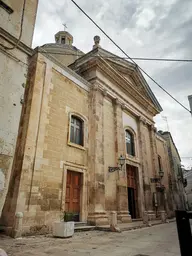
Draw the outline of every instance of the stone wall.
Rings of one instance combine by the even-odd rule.
[[[21,144],[24,144],[24,152],[19,153],[15,164],[17,173],[13,173],[13,177],[18,177],[11,180],[10,189],[14,185],[14,190],[9,192],[4,213],[4,222],[7,226],[14,225],[13,217],[15,212],[23,212],[24,216],[23,220],[24,232],[34,232],[40,226],[50,227],[54,219],[60,218],[60,212],[65,210],[65,198],[66,176],[67,170],[73,170],[82,172],[86,179],[84,178],[84,186],[83,193],[87,194],[86,187],[87,171],[86,173],[87,163],[88,129],[87,123],[88,113],[88,88],[84,84],[85,89],[80,86],[70,79],[71,75],[66,72],[66,76],[62,74],[63,70],[41,55],[35,55],[31,64],[29,75],[29,87],[26,104],[26,109],[23,114],[23,118],[25,118],[25,127],[21,133]],[[68,139],[70,114],[74,114],[81,115],[84,120],[84,134],[85,140],[84,147],[77,147],[71,144]],[[85,196],[82,207],[84,207],[83,212],[87,212],[87,205]],[[23,162],[19,165],[19,159],[23,158]],[[9,214],[8,209],[13,209]],[[15,180],[18,181],[14,184]]]
[[[174,214],[173,210],[174,204],[172,189],[171,190],[170,183],[171,172],[168,154],[167,145],[166,141],[162,138],[160,136],[156,135],[156,139],[157,151],[158,155],[161,157],[161,161],[162,169],[164,173],[164,175],[161,181],[161,182],[165,187],[164,195],[163,200],[160,201],[162,202],[158,202],[158,209],[161,210],[166,210],[167,213],[169,217],[173,216]]]
[[[2,44],[0,52],[0,111],[0,173],[1,171],[0,180],[1,185],[0,194],[0,217],[2,211],[9,184],[9,180],[11,173],[12,164],[14,159],[15,149],[21,113],[27,74],[28,70],[28,57],[32,54],[32,49],[28,48],[31,46],[38,1],[26,1],[26,6],[24,14],[23,29],[21,40],[21,43],[16,47],[14,49],[8,50],[4,47],[12,48],[17,42],[21,28],[21,16],[23,4],[23,1],[15,2],[17,1],[9,0],[8,1],[4,1],[9,7],[13,9],[13,13],[9,14],[6,10],[0,7],[0,22],[1,26],[0,35],[0,43]]]
[[[18,50],[14,50],[13,54],[19,59],[23,61],[23,63],[17,61],[14,57],[10,57],[8,54],[0,52],[0,60],[1,58],[0,67],[0,77],[1,75],[0,84],[0,141],[0,168],[5,178],[4,185],[0,192],[0,217],[8,187],[9,179],[14,155],[17,136],[19,126],[19,122],[22,108],[21,99],[23,99],[24,93],[24,87],[26,82],[27,68],[27,55]]]
[[[14,36],[14,37],[18,39],[20,34],[21,24],[21,19],[23,7],[23,2],[25,1],[5,0],[7,1],[3,1],[14,11],[10,14],[2,8],[0,8],[0,23],[2,28],[10,34]],[[23,24],[23,30],[22,34],[21,41],[28,46],[32,46],[32,41],[35,22],[37,9],[38,1],[39,0],[31,0],[26,2],[24,15]]]

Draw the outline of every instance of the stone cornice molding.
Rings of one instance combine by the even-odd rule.
[[[69,74],[78,80],[89,88],[89,91],[91,87],[92,89],[93,84],[92,84],[88,81],[83,78],[83,77],[79,75],[71,69],[62,64],[60,61],[53,56],[49,54],[44,50],[44,52],[42,52],[42,49],[38,47],[39,48],[36,48],[34,53],[42,54],[45,57],[51,61],[55,64],[57,65]]]
[[[145,115],[141,116],[140,111],[134,106],[119,94],[111,88],[108,85],[98,78],[94,78],[89,82],[92,82],[92,88],[97,88],[97,90],[101,91],[102,94],[104,94],[104,96],[109,98],[111,100],[118,99],[118,103],[121,107],[121,109],[126,111],[128,112],[140,120],[140,118],[142,119],[144,124],[146,125],[147,123],[152,125],[153,121],[150,121],[147,116],[145,118]],[[115,96],[114,96],[110,93],[114,93]],[[108,88],[109,90],[105,89]]]
[[[129,96],[134,98],[137,103],[148,110],[153,116],[160,112],[156,109],[154,105],[141,95],[141,93],[134,88],[132,84],[115,70],[108,64],[107,66],[105,61],[100,58],[95,58],[97,59],[92,59],[83,64],[78,68],[74,69],[80,74],[82,74],[93,69],[96,69],[104,73],[116,84]]]

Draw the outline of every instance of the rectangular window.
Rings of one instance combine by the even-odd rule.
[[[70,142],[75,143],[75,144],[83,146],[83,121],[79,118],[75,116],[71,116],[70,134]]]

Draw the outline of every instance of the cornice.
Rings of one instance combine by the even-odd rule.
[[[39,54],[41,54],[48,59],[57,65],[65,71],[69,73],[72,76],[84,84],[89,88],[91,88],[92,84],[88,83],[90,82],[86,80],[81,76],[76,73],[76,72],[62,64],[60,61],[50,54],[46,53],[46,50],[42,51],[42,48],[39,48],[39,47],[35,49],[35,52]]]
[[[0,36],[9,43],[13,45],[17,43],[17,39],[2,28],[0,28]],[[17,49],[21,50],[22,51],[27,54],[27,55],[32,56],[34,51],[33,49],[29,47],[25,44],[21,42],[20,41],[17,47]]]
[[[154,106],[154,105],[143,97],[140,92],[138,92],[128,80],[120,75],[117,71],[115,73],[112,67],[108,64],[107,66],[106,64],[99,56],[97,59],[93,59],[83,64],[75,69],[77,73],[83,76],[83,73],[87,72],[93,69],[96,69],[104,73],[116,84],[118,84],[119,87],[124,90],[124,92],[137,101],[140,105],[148,110],[153,116],[159,112]],[[129,86],[129,87],[127,86],[128,84]]]
[[[109,98],[113,103],[120,106],[122,110],[126,111],[135,117],[138,121],[142,121],[144,125],[150,125],[154,124],[154,121],[152,121],[144,114],[139,111],[139,109],[126,100],[124,97],[110,87],[104,82],[101,79],[97,78],[92,78],[90,82],[92,83],[92,85],[91,89],[95,91],[99,91],[102,93],[103,97]],[[114,95],[111,94],[115,93],[114,94]]]

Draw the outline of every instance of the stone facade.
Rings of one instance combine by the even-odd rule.
[[[22,34],[19,42],[18,40],[20,36],[21,26],[21,20],[23,5],[23,1],[17,2],[13,0],[8,1],[3,1],[13,12],[8,14],[7,10],[0,7],[0,22],[1,26],[0,31],[0,77],[0,132],[0,184],[1,182],[0,191],[0,217],[7,192],[14,154],[18,131],[23,99],[28,67],[28,59],[32,52],[31,46],[35,20],[38,0],[32,1],[26,1],[24,14],[23,17]]]
[[[171,135],[170,132],[165,132],[159,131],[160,136],[166,141],[166,144],[168,152],[168,156],[170,167],[171,172],[170,173],[170,178],[169,182],[170,182],[172,196],[173,200],[174,210],[177,209],[185,209],[186,207],[185,201],[184,180],[183,174],[181,166],[181,160],[178,151]]]
[[[8,233],[16,237],[17,229],[21,234],[21,228],[18,227],[15,216],[23,216],[22,223],[22,233],[49,232],[54,221],[60,218],[61,213],[66,210],[71,201],[79,206],[79,220],[88,222],[94,225],[108,224],[111,212],[116,212],[118,222],[130,222],[132,218],[142,218],[145,214],[150,220],[160,216],[162,211],[171,212],[172,206],[163,190],[157,195],[158,209],[153,199],[158,189],[156,184],[151,179],[159,177],[158,154],[162,159],[164,175],[161,181],[164,186],[168,188],[168,178],[170,170],[165,140],[157,136],[153,118],[157,114],[161,112],[161,107],[137,67],[131,63],[123,60],[113,60],[106,57],[114,55],[99,47],[98,42],[96,47],[90,52],[77,59],[74,63],[67,67],[51,55],[42,52],[41,48],[37,48],[30,61],[27,84],[25,94],[14,163],[8,192],[1,220]],[[83,139],[80,145],[71,141],[71,124],[73,116],[77,116],[82,123]],[[69,175],[75,174],[73,192],[73,198],[68,197],[72,185],[69,179]],[[118,167],[120,155],[124,157],[124,164],[117,170],[111,173],[109,168]],[[132,145],[126,139],[127,131],[131,136]],[[80,186],[78,186],[77,177],[80,177]],[[132,147],[132,154],[129,150],[128,147]],[[106,56],[104,60],[101,56]]]
[[[158,208],[160,208],[160,210],[165,210],[167,213],[169,218],[170,217],[174,216],[174,209],[175,211],[174,201],[171,184],[170,185],[171,171],[170,164],[169,160],[167,144],[165,139],[163,139],[157,132],[156,137],[157,153],[160,158],[160,164],[159,169],[161,168],[164,173],[164,175],[162,178],[161,182],[165,189],[163,192],[159,193],[157,197],[158,202]]]

